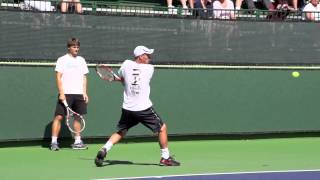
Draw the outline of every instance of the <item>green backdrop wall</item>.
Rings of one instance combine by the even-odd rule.
[[[169,127],[169,134],[223,134],[246,133],[283,132],[297,132],[320,131],[319,111],[320,89],[320,71],[312,70],[300,71],[301,75],[298,79],[293,77],[290,70],[234,70],[218,69],[212,70],[162,69],[156,69],[152,83],[151,96],[155,108]],[[54,75],[54,67],[0,66],[0,86],[1,98],[0,105],[1,109],[0,118],[1,123],[0,130],[0,141],[23,139],[40,139],[44,137],[50,137],[50,123],[52,119],[57,97]],[[122,96],[122,84],[102,82],[95,74],[94,69],[90,68],[89,83],[89,92],[90,100],[87,118],[87,127],[84,133],[84,137],[97,137],[109,135],[113,132],[120,115]],[[141,125],[131,130],[128,136],[143,135],[153,134]],[[68,131],[64,130],[61,136],[69,136]]]
[[[138,45],[145,45],[155,49],[154,59],[156,64],[165,64],[169,63],[180,64],[197,64],[201,63],[210,64],[222,63],[227,64],[241,64],[245,63],[252,64],[320,64],[320,38],[318,34],[320,23],[292,22],[265,22],[231,21],[208,20],[146,17],[101,16],[70,14],[43,13],[0,11],[0,22],[1,26],[0,33],[0,60],[23,60],[30,61],[49,60],[53,62],[65,51],[67,39],[74,36],[81,40],[81,53],[88,61],[119,62],[132,56],[132,50]]]

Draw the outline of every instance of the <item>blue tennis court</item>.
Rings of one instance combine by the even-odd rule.
[[[142,177],[119,178],[111,179],[107,179],[110,180],[123,180],[127,179],[144,180],[153,180],[157,179],[166,180],[319,180],[320,178],[320,171],[318,170],[294,170],[290,171],[273,171],[251,172],[247,172],[227,173],[223,173],[201,174],[178,175],[164,176]],[[98,179],[101,180],[108,180],[106,179]]]

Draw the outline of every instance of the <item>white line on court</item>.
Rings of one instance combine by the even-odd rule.
[[[309,170],[286,170],[280,171],[282,170],[276,171],[257,171],[239,172],[235,172],[217,173],[212,173],[194,174],[189,174],[173,175],[155,176],[148,176],[134,177],[116,178],[97,179],[91,179],[94,180],[125,180],[140,179],[153,178],[157,178],[174,177],[192,176],[203,176],[208,175],[212,176],[219,175],[232,175],[237,174],[235,175],[244,174],[251,174],[268,173],[281,173],[306,172],[320,172],[320,169],[313,169]]]

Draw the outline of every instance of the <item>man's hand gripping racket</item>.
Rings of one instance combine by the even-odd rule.
[[[85,128],[85,120],[82,115],[81,115],[77,113],[71,109],[66,101],[67,100],[62,101],[66,109],[67,114],[66,117],[66,124],[69,130],[74,133],[78,133],[82,132]],[[74,128],[74,121],[78,121],[80,126],[77,131],[76,128]]]
[[[111,82],[112,81],[121,81],[122,79],[115,73],[114,72],[111,67],[108,66],[104,64],[101,64],[96,66],[96,71],[99,77],[104,80]]]

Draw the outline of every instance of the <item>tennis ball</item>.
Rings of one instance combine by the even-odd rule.
[[[292,76],[296,78],[300,76],[300,73],[298,71],[294,71],[293,73],[292,71]]]

